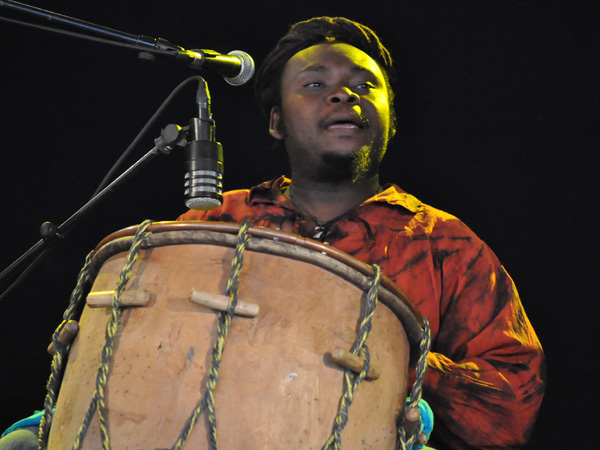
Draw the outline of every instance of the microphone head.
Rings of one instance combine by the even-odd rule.
[[[195,198],[191,198],[186,200],[185,204],[189,209],[198,210],[210,210],[218,208],[222,204],[222,200],[205,197],[197,197]]]
[[[184,190],[186,201],[186,206],[191,209],[202,210],[210,210],[221,206],[223,199],[223,189],[222,185],[223,169],[223,152],[221,144],[217,142],[204,140],[187,142],[185,149],[186,157],[187,157]]]
[[[236,86],[244,84],[250,80],[253,76],[255,72],[255,65],[253,60],[251,56],[245,52],[240,50],[235,50],[228,53],[228,54],[236,57],[240,60],[241,66],[240,71],[238,75],[234,77],[224,77],[225,81],[230,84]]]

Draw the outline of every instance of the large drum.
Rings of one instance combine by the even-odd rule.
[[[215,398],[219,446],[223,449],[321,449],[329,437],[344,388],[344,370],[331,359],[335,348],[351,349],[362,315],[373,268],[327,245],[271,229],[253,227],[239,279],[239,300],[258,310],[254,317],[235,315],[226,341]],[[223,294],[230,275],[238,225],[195,222],[162,222],[151,225],[123,296],[139,306],[124,307],[121,324],[116,335],[105,398],[111,447],[116,450],[172,448],[189,416],[205,391],[219,311],[192,301],[191,297],[218,297]],[[414,360],[421,334],[422,317],[398,287],[383,276],[368,343],[371,362],[381,372],[378,379],[364,381],[356,390],[342,438],[343,448],[393,449],[396,442],[396,419],[404,407],[410,361]],[[132,227],[109,236],[99,244],[93,262],[97,275],[80,320],[80,331],[71,349],[49,437],[49,449],[70,449],[93,396],[110,309],[100,299],[112,296],[136,229]],[[183,448],[196,450],[209,448],[206,420],[201,418]],[[97,412],[86,434],[82,449],[102,449]]]

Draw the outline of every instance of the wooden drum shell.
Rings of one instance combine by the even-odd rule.
[[[226,342],[215,399],[220,448],[227,449],[295,448],[320,449],[329,437],[343,389],[343,370],[331,361],[330,352],[337,347],[352,348],[364,303],[366,276],[362,282],[348,282],[347,267],[322,253],[277,240],[253,238],[245,256],[240,278],[239,299],[260,306],[257,318],[234,317]],[[106,393],[109,433],[113,449],[140,449],[171,448],[190,414],[205,390],[206,375],[211,363],[211,351],[216,335],[217,312],[189,301],[192,288],[223,294],[230,271],[235,235],[216,231],[178,229],[150,235],[139,255],[126,291],[145,290],[151,295],[148,306],[123,308],[122,322],[117,335]],[[402,321],[381,300],[374,316],[372,333],[368,340],[372,363],[380,367],[381,378],[363,382],[357,389],[342,438],[343,448],[395,449],[396,435],[395,419],[403,408],[407,387],[410,346]],[[49,439],[49,449],[71,448],[93,394],[110,309],[85,307],[80,320],[80,332],[71,349]],[[98,254],[100,267],[91,292],[114,290],[127,255],[123,250],[132,239],[118,236],[105,244]],[[201,417],[184,448],[209,449],[205,420]],[[83,449],[102,449],[96,414],[84,440]],[[308,254],[324,261],[325,268],[298,254]],[[417,328],[420,317],[409,318],[409,328]]]

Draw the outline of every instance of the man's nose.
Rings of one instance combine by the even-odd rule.
[[[327,97],[327,103],[340,103],[344,102],[351,103],[359,103],[359,98],[357,94],[347,87],[341,87],[330,93]]]

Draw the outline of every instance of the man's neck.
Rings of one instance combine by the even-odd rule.
[[[364,201],[377,193],[380,188],[378,174],[368,179],[355,182],[318,182],[305,180],[302,178],[292,178],[292,183],[290,187],[291,197],[292,202],[299,208],[313,216],[317,221],[325,222],[340,216],[359,205]]]

